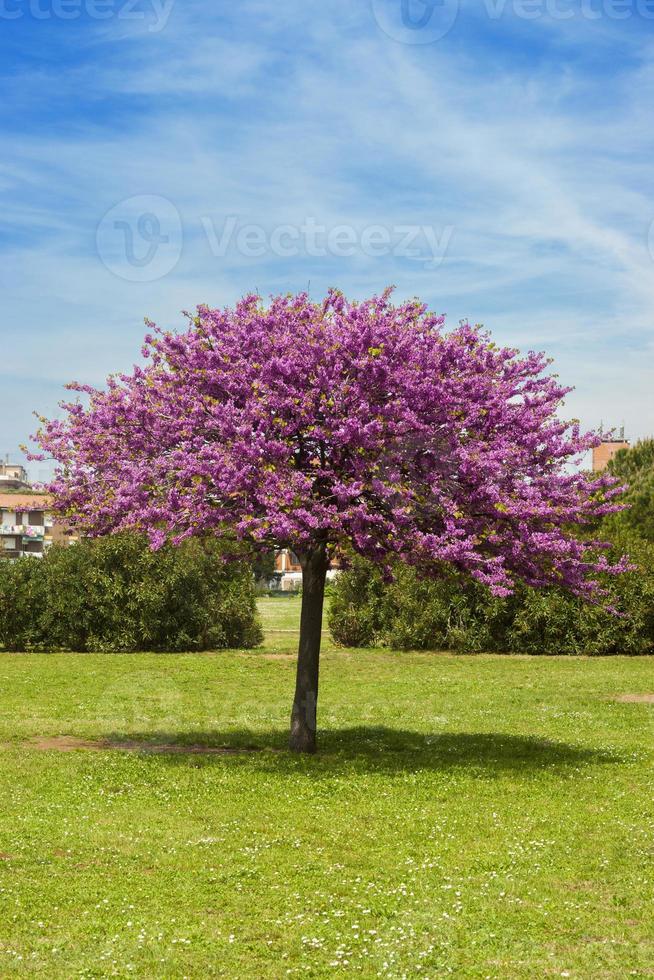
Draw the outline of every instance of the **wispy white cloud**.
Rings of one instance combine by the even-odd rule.
[[[419,294],[440,311],[484,321],[504,342],[549,349],[566,381],[579,385],[569,404],[585,423],[596,424],[601,416],[623,417],[633,435],[654,431],[651,359],[654,322],[654,262],[646,240],[654,213],[651,112],[654,78],[652,41],[606,23],[591,25],[605,44],[630,53],[608,78],[584,62],[583,52],[557,62],[536,48],[543,31],[567,50],[582,42],[589,25],[502,23],[518,47],[482,44],[464,16],[446,39],[425,47],[398,44],[379,31],[369,9],[346,4],[257,3],[244,3],[223,22],[198,4],[176,5],[166,30],[152,35],[145,25],[111,24],[87,33],[70,65],[23,65],[19,77],[24,125],[7,124],[0,173],[2,221],[3,332],[9,337],[20,322],[24,342],[6,346],[2,372],[15,378],[39,410],[52,410],[55,383],[74,376],[95,381],[137,359],[144,314],[168,324],[179,322],[178,311],[204,301],[225,304],[255,286],[263,292],[310,287],[316,295],[333,283],[359,296],[395,282],[401,294]],[[416,225],[452,230],[444,260],[438,267],[400,256],[275,255],[214,254],[206,233],[207,220],[220,232],[229,215],[270,232],[282,223],[300,227],[310,217],[327,228]],[[109,208],[135,195],[158,195],[170,201],[180,214],[184,231],[180,260],[166,277],[153,282],[125,282],[104,266],[96,251],[96,228]],[[0,423],[0,449],[31,428],[22,397],[18,418]],[[44,102],[53,106],[60,125],[39,121]],[[525,63],[524,44],[534,44],[534,64]]]

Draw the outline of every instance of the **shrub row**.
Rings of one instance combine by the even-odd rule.
[[[256,646],[263,636],[257,618],[251,567],[238,561],[223,562],[219,542],[194,540],[152,552],[143,537],[127,534],[120,534],[66,548],[53,546],[43,558],[24,558],[14,563],[0,561],[0,643],[6,650],[122,651],[185,651]]]
[[[520,585],[510,599],[493,598],[485,587],[452,573],[434,581],[422,578],[410,567],[397,567],[392,583],[385,583],[375,566],[358,558],[337,580],[332,589],[328,624],[334,641],[352,647],[383,645],[395,649],[448,650],[462,652],[498,652],[535,654],[602,655],[641,655],[654,653],[654,546],[635,539],[629,542],[629,552],[638,569],[603,583],[610,595],[597,606],[557,589],[537,590]],[[607,609],[607,605],[618,609],[618,617]]]

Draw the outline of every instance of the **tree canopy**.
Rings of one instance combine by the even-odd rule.
[[[200,307],[184,333],[151,331],[142,349],[147,361],[130,374],[110,377],[104,390],[75,384],[69,387],[90,397],[88,404],[67,403],[65,420],[45,422],[38,439],[61,466],[51,488],[59,509],[92,536],[119,529],[145,530],[156,547],[169,536],[179,539],[208,531],[293,548],[299,555],[323,542],[330,551],[345,543],[378,562],[394,557],[435,570],[444,561],[467,571],[502,595],[517,577],[536,586],[555,580],[579,592],[592,590],[592,572],[605,564],[590,557],[596,545],[566,533],[568,525],[588,523],[611,509],[612,479],[572,472],[565,466],[594,444],[595,437],[559,419],[557,413],[567,392],[547,370],[545,355],[497,347],[486,333],[466,322],[445,333],[444,318],[430,313],[417,301],[393,305],[389,293],[357,304],[332,291],[322,304],[303,295],[277,297],[266,307],[258,296],[248,295],[232,310]]]

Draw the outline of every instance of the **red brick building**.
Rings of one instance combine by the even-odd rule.
[[[620,449],[628,449],[630,445],[629,441],[624,438],[624,429],[622,429],[619,438],[604,438],[600,445],[594,448],[592,452],[592,468],[594,472],[600,472],[605,469],[609,462]]]

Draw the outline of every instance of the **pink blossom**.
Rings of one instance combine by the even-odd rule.
[[[266,306],[256,294],[244,297],[234,309],[199,308],[183,333],[163,332],[150,323],[143,349],[146,362],[130,374],[111,377],[103,390],[77,384],[68,386],[86,400],[66,404],[64,421],[44,421],[36,439],[59,464],[50,488],[59,512],[91,536],[122,529],[145,530],[156,548],[165,540],[209,533],[307,552],[318,543],[333,551],[350,548],[386,564],[398,559],[437,573],[444,561],[469,572],[499,595],[507,594],[517,577],[533,585],[562,584],[580,594],[593,592],[597,572],[623,569],[596,557],[600,544],[573,531],[618,508],[613,480],[570,469],[598,439],[558,417],[567,390],[549,372],[545,355],[498,348],[486,332],[465,323],[448,332],[443,320],[415,301],[394,305],[389,291],[358,304],[333,291],[319,304],[302,295],[276,297]]]

